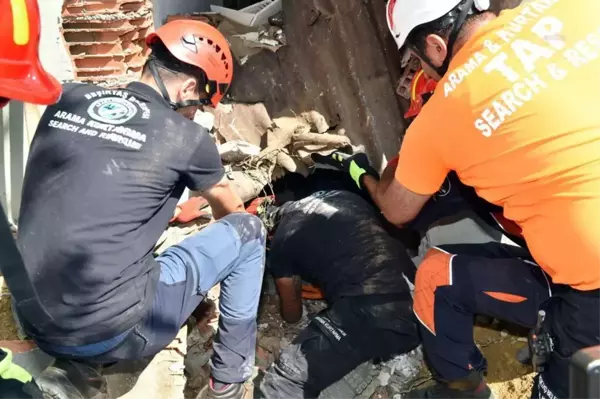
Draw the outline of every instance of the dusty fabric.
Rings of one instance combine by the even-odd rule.
[[[330,303],[343,296],[365,295],[410,292],[409,282],[413,281],[415,268],[402,243],[389,235],[384,228],[378,212],[373,206],[358,195],[350,192],[334,190],[317,192],[301,200],[286,203],[277,211],[279,219],[271,244],[268,260],[268,268],[276,278],[297,275],[321,288]]]
[[[33,139],[24,182],[18,243],[39,301],[45,310],[19,308],[28,332],[37,340],[59,345],[78,346],[97,342],[114,337],[135,325],[151,305],[160,268],[152,258],[152,249],[173,215],[176,204],[185,187],[201,192],[218,182],[224,173],[216,146],[206,130],[173,111],[162,97],[148,85],[133,83],[126,89],[108,90],[92,85],[66,84],[60,102],[46,109]],[[51,321],[41,324],[42,313],[47,313]]]

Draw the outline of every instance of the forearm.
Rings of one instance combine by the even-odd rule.
[[[208,202],[211,208],[214,219],[219,219],[231,213],[238,212],[245,212],[244,202],[226,179],[224,179],[219,183],[203,193],[201,194]]]
[[[383,203],[381,199],[385,193],[386,190],[389,185],[389,181],[382,180],[378,180],[373,177],[369,175],[364,175],[362,182],[362,184],[365,189],[369,194],[371,198],[377,206],[382,212],[384,211],[383,207]]]
[[[239,212],[245,212],[244,204],[240,201],[234,201],[218,202],[214,204],[210,204],[212,212],[213,218],[218,220],[232,213]]]

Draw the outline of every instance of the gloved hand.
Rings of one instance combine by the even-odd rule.
[[[31,375],[25,370],[12,362],[12,352],[6,349],[0,349],[0,398],[21,399],[28,399],[32,398],[39,399],[43,398],[42,393],[37,385],[33,380]]]
[[[351,155],[336,151],[330,155],[330,157],[339,169],[344,171],[349,174],[352,179],[360,189],[364,189],[362,182],[365,175],[371,176],[378,180],[379,180],[379,174],[371,165],[365,153],[358,153]]]

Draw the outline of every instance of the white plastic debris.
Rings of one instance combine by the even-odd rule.
[[[240,10],[236,10],[224,7],[211,5],[211,11],[219,13],[224,17],[232,21],[242,25],[252,27],[267,24],[268,22],[268,18],[282,11],[282,0],[264,0],[262,1],[247,7]]]

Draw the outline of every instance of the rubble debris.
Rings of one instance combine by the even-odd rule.
[[[281,48],[284,44],[274,37],[284,38],[283,31],[280,29],[273,33],[273,38],[269,30],[265,30],[236,35],[234,37],[241,39],[245,47],[249,48],[253,48],[266,49],[275,52]]]
[[[315,151],[328,154],[337,149],[351,145],[350,140],[345,134],[329,133],[330,127],[319,112],[308,111],[294,117],[280,117],[272,121],[263,103],[251,104],[235,104],[220,105],[213,111],[215,122],[215,130],[222,160],[227,164],[227,176],[231,181],[234,188],[245,203],[260,195],[265,186],[286,172],[299,173],[307,177],[313,162],[309,155]],[[338,133],[345,133],[342,128]]]
[[[279,13],[275,15],[268,18],[268,23],[273,26],[279,27],[283,27],[285,22],[284,20],[283,13]]]
[[[415,57],[411,57],[407,63],[402,75],[398,82],[398,85],[396,91],[397,94],[405,99],[410,100],[411,96],[411,84],[414,77],[416,73],[420,68],[419,60]]]
[[[312,110],[312,111],[305,112],[300,115],[301,118],[307,122],[310,127],[312,131],[319,133],[324,133],[330,130],[330,127],[327,122],[323,115],[316,111]]]
[[[218,146],[218,148],[221,158],[224,162],[231,163],[242,162],[253,156],[257,156],[260,152],[260,147],[246,142],[242,140],[232,140]]]
[[[227,177],[230,181],[234,189],[244,202],[246,202],[260,195],[265,187],[272,181],[268,171],[261,170],[257,168],[255,169],[240,171],[231,171],[226,174]]]
[[[249,58],[259,53],[264,49],[275,52],[287,44],[287,39],[282,29],[278,27],[255,27],[251,28],[236,24],[226,19],[218,25],[218,29],[228,40],[234,58],[243,66]]]
[[[262,141],[262,137],[272,125],[271,119],[266,109],[262,103],[252,104],[242,104],[237,103],[225,105],[221,104],[214,110],[210,110],[215,114],[215,127],[220,142],[241,140],[253,145],[260,146]]]

